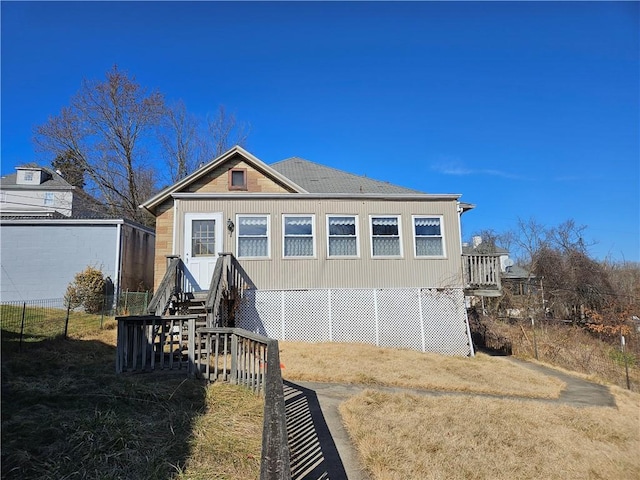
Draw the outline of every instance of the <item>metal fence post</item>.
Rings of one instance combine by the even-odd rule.
[[[64,333],[64,337],[66,340],[68,332],[68,327],[70,315],[70,302],[67,306],[67,312],[65,322]]]
[[[627,389],[631,391],[630,382],[628,364],[628,358],[625,351],[625,344],[626,344],[624,335],[621,334],[621,349],[624,361],[625,367],[626,381]]]
[[[25,319],[26,307],[26,302],[23,302],[23,306],[21,324],[20,335],[19,346],[19,350],[21,350],[24,330]]]
[[[531,322],[533,334],[534,347],[534,351],[536,360],[539,360],[538,353],[537,340],[536,336],[534,319],[533,317],[529,317],[531,318]]]

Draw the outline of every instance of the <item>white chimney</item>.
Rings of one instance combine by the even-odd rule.
[[[473,236],[472,239],[472,244],[474,249],[478,247],[482,242],[482,237],[480,236]]]

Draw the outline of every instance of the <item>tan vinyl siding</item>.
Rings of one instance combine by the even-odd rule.
[[[184,212],[222,213],[225,220],[230,219],[236,222],[236,214],[270,214],[271,246],[269,259],[239,259],[259,289],[359,288],[430,287],[458,287],[462,286],[460,236],[457,203],[454,199],[420,201],[416,200],[388,201],[382,200],[326,199],[274,199],[179,200],[178,225],[183,225]],[[311,259],[284,259],[282,214],[315,214],[315,229],[316,257]],[[360,258],[328,258],[326,214],[358,216]],[[371,258],[371,243],[370,215],[400,215],[403,257],[390,259]],[[442,215],[446,258],[416,258],[414,253],[412,215]],[[223,250],[236,254],[236,231],[231,235],[225,230]],[[177,234],[176,253],[183,250],[183,226]]]
[[[283,186],[256,169],[251,165],[243,160],[241,156],[237,155],[191,184],[183,191],[187,192],[210,193],[220,193],[234,191],[229,189],[229,182],[228,171],[231,169],[246,169],[247,179],[247,190],[241,190],[242,193],[250,192],[271,193],[286,193],[290,191]]]
[[[160,283],[166,271],[167,261],[165,256],[173,254],[173,221],[174,215],[173,200],[171,199],[159,206],[157,210],[156,225],[155,256],[154,263],[154,277],[153,282],[155,291]]]

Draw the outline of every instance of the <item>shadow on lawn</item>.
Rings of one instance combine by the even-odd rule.
[[[106,478],[170,478],[183,469],[189,453],[189,440],[194,420],[205,411],[205,385],[197,380],[189,379],[184,375],[159,373],[130,375],[115,375],[115,347],[98,340],[67,340],[59,338],[30,343],[29,347],[18,352],[13,336],[2,331],[2,409],[1,454],[3,479]]]

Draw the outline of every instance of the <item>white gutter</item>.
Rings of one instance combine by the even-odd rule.
[[[278,200],[298,200],[311,199],[315,200],[330,199],[378,200],[401,201],[424,201],[447,200],[457,200],[463,195],[459,194],[372,194],[336,193],[230,193],[183,193],[177,192],[170,195],[175,199],[196,200],[216,199],[225,200],[267,200],[271,199]]]

